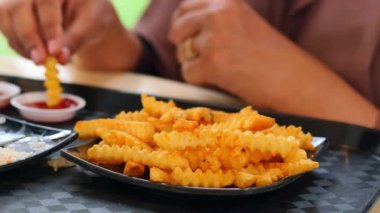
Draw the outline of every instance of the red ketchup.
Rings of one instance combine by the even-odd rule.
[[[70,99],[66,98],[63,98],[60,103],[56,106],[52,107],[48,107],[45,101],[42,101],[30,103],[24,104],[27,106],[35,108],[44,109],[63,109],[79,105],[74,101]]]

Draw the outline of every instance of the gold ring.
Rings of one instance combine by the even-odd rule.
[[[185,53],[185,59],[188,61],[192,60],[198,57],[199,55],[197,51],[195,51],[194,47],[193,40],[194,39],[190,38],[186,40],[185,43],[184,49]]]

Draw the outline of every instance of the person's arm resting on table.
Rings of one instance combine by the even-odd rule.
[[[270,109],[281,112],[339,121],[356,124],[368,127],[374,128],[379,110],[370,102],[362,96],[340,77],[327,67],[273,28],[248,5],[243,1],[239,0],[233,1],[208,1],[196,0],[194,1],[185,1],[176,11],[170,34],[170,38],[177,46],[178,57],[182,64],[182,73],[185,80],[195,84],[216,86],[240,97],[256,107]],[[192,39],[193,48],[200,54],[197,58],[188,60],[183,55],[187,39]]]

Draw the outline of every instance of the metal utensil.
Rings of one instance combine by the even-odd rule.
[[[2,140],[0,140],[0,147],[5,146],[5,145],[13,143],[25,138],[29,136],[21,135],[23,136],[20,136],[12,138],[9,139],[9,138]]]
[[[33,137],[37,137],[35,135],[33,136],[22,135],[14,138],[2,140],[0,140],[0,146],[4,146],[12,143],[19,142],[25,142],[30,141]],[[53,140],[57,140],[61,138],[65,137],[71,134],[72,132],[68,130],[64,130],[55,134],[47,136],[41,136],[38,138],[42,141],[46,141],[49,140],[49,141]]]

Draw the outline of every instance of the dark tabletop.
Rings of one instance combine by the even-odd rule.
[[[178,196],[147,191],[94,174],[78,167],[68,168],[55,172],[47,166],[45,158],[20,168],[0,173],[0,212],[151,212],[211,212],[215,211],[236,212],[356,212],[367,211],[378,198],[380,191],[380,132],[356,126],[292,116],[268,113],[276,118],[280,124],[291,124],[302,125],[306,131],[311,131],[314,135],[328,137],[330,147],[319,156],[320,168],[308,173],[289,185],[276,191],[252,196],[231,198]],[[133,110],[141,108],[140,97],[136,95],[101,89],[74,85],[65,85],[65,92],[78,94],[86,99],[88,103],[87,108],[79,113],[76,119],[84,119],[114,115],[121,110]],[[0,78],[13,82],[21,86],[24,91],[42,90],[42,82],[15,78]],[[11,107],[0,112],[15,117],[19,117],[18,113]],[[63,128],[72,128],[75,120],[53,126]],[[185,107],[202,104],[179,102],[180,106]]]

